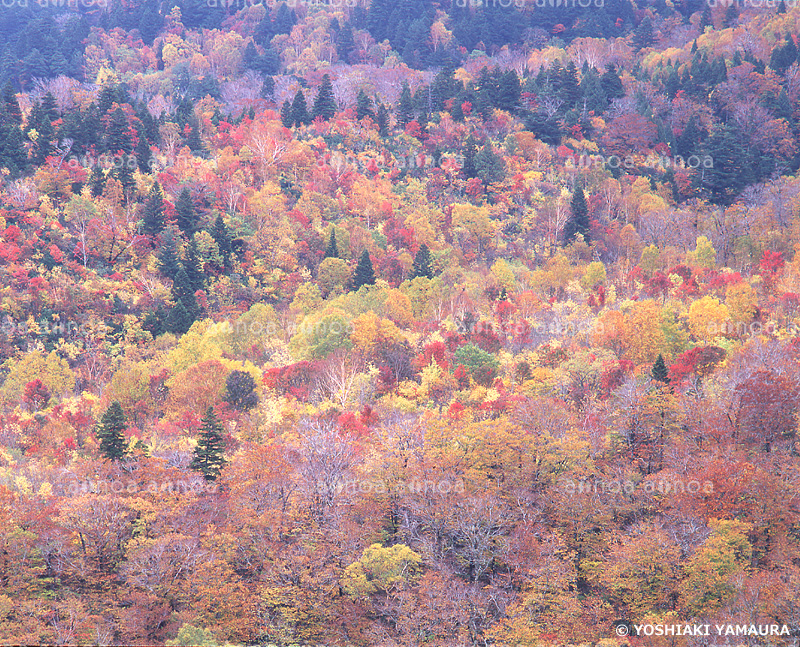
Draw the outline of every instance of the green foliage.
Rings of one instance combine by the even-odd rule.
[[[194,456],[189,468],[201,472],[206,481],[215,481],[227,461],[224,457],[224,449],[223,428],[212,407],[208,407],[203,417],[201,430],[197,445],[194,450]]]
[[[114,401],[107,409],[103,415],[95,433],[100,443],[100,450],[107,459],[112,460],[117,460],[125,456],[125,439],[123,433],[127,426],[126,418],[119,402]]]
[[[333,92],[333,89],[329,75],[325,74],[322,79],[322,83],[314,103],[312,117],[315,118],[319,117],[323,119],[328,120],[334,117],[337,111],[337,107]]]
[[[165,644],[170,647],[218,647],[219,644],[210,630],[188,624],[183,624],[174,639],[165,641]]]
[[[433,279],[434,273],[431,264],[432,259],[429,248],[423,243],[416,254],[409,279],[412,280],[418,277],[424,277],[429,279]]]
[[[373,285],[375,282],[375,277],[372,264],[368,250],[364,250],[360,258],[354,273],[352,281],[353,289],[357,290],[365,285]]]

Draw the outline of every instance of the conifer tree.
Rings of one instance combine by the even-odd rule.
[[[186,259],[183,265],[187,275],[191,289],[195,292],[204,288],[205,276],[202,270],[200,263],[196,240],[194,236],[192,236],[187,247],[186,255]]]
[[[328,258],[338,258],[339,256],[338,247],[336,237],[335,228],[331,227],[331,233],[329,241],[325,251],[323,259]]]
[[[423,243],[420,247],[415,257],[412,268],[410,279],[421,277],[432,279],[434,274],[431,264],[431,256],[430,251],[427,245]]]
[[[201,431],[191,464],[190,468],[201,472],[206,481],[214,481],[219,475],[222,469],[227,462],[224,457],[224,447],[223,428],[212,407],[208,407],[203,417]]]
[[[22,116],[21,111],[16,94],[10,81],[8,81],[4,89],[3,94],[4,111],[10,121],[18,125],[22,125]]]
[[[651,370],[651,376],[653,380],[668,384],[670,380],[665,362],[663,357],[660,352]]]
[[[98,163],[93,168],[89,178],[89,183],[91,190],[91,194],[94,198],[101,196],[104,190],[106,178],[104,172]]]
[[[291,128],[294,123],[292,112],[292,105],[287,99],[282,105],[280,114],[282,125],[287,128]]]
[[[95,433],[100,443],[100,450],[108,460],[116,460],[122,458],[125,454],[125,441],[123,433],[127,426],[125,416],[119,401],[113,401],[103,415]]]
[[[135,151],[137,165],[140,172],[144,174],[152,172],[151,163],[152,153],[147,139],[144,135],[143,128],[138,131],[138,139]]]
[[[324,74],[321,86],[314,103],[313,112],[313,118],[321,117],[323,119],[328,120],[334,117],[337,111],[337,107],[329,74]]]
[[[295,126],[308,125],[311,121],[311,116],[309,113],[306,100],[302,90],[298,90],[294,98],[291,108],[291,114],[292,122]]]
[[[410,88],[407,82],[403,81],[401,94],[396,113],[398,125],[403,128],[414,119],[414,109],[413,100]]]
[[[152,236],[158,235],[165,228],[163,196],[160,185],[155,181],[149,192],[143,208],[143,219],[142,232],[147,235]]]
[[[380,137],[388,137],[389,133],[389,114],[385,105],[379,101],[377,110],[376,119],[378,125]]]
[[[567,244],[571,242],[577,234],[582,234],[585,240],[589,241],[589,233],[590,225],[588,215],[588,208],[584,193],[581,187],[577,187],[573,195],[571,202],[571,215],[564,227],[564,243]]]
[[[477,149],[476,143],[474,138],[471,133],[464,142],[462,152],[464,160],[462,171],[467,178],[472,178],[477,177],[477,167],[476,165]]]
[[[196,230],[197,224],[197,216],[191,196],[188,188],[184,188],[179,195],[178,199],[175,206],[177,223],[182,232],[188,237],[192,235]]]
[[[367,250],[364,250],[360,258],[352,279],[353,289],[356,291],[365,285],[374,285],[376,281],[370,256]]]
[[[221,257],[223,261],[223,267],[224,271],[229,271],[231,267],[231,256],[232,250],[231,237],[227,227],[220,213],[218,214],[214,224],[212,235],[217,245]]]
[[[362,89],[359,93],[357,99],[357,118],[360,120],[367,116],[374,121],[376,117],[372,100]]]
[[[174,282],[181,268],[178,258],[177,251],[176,232],[173,225],[164,229],[160,235],[160,247],[158,255],[158,259],[159,271]]]

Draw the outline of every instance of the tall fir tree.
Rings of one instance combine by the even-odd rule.
[[[306,99],[304,93],[299,89],[296,94],[292,103],[291,110],[291,115],[293,124],[298,127],[304,125],[311,123],[311,116],[308,110]]]
[[[588,243],[589,238],[590,226],[588,215],[588,208],[584,192],[582,188],[578,186],[573,194],[571,202],[571,215],[564,227],[563,238],[566,245],[574,240],[577,234],[581,234]]]
[[[323,259],[328,258],[339,258],[338,247],[336,237],[335,228],[331,226],[331,232],[328,244],[325,250]]]
[[[181,231],[188,237],[192,235],[197,229],[197,221],[198,217],[188,188],[183,188],[175,205],[176,217],[177,223]]]
[[[365,285],[375,285],[375,277],[372,263],[368,251],[364,250],[360,258],[352,279],[353,289],[356,291]]]
[[[143,216],[142,233],[149,236],[156,236],[162,232],[165,226],[163,194],[160,185],[155,181],[149,192],[143,207]]]
[[[374,107],[372,99],[367,95],[363,89],[359,91],[356,108],[357,114],[357,119],[361,120],[366,117],[370,117],[374,122],[376,118]]]
[[[153,170],[151,166],[152,154],[147,138],[144,135],[144,128],[142,127],[140,131],[137,131],[138,139],[135,150],[136,160],[139,171],[143,174],[149,173]]]
[[[663,357],[660,352],[651,370],[651,376],[653,380],[667,384],[670,382],[669,373]]]
[[[217,245],[221,257],[223,262],[223,270],[227,272],[231,270],[231,262],[232,244],[230,232],[225,224],[221,214],[218,214],[214,224],[212,236]]]
[[[414,119],[414,105],[410,87],[407,81],[404,81],[402,85],[401,95],[396,112],[397,122],[400,127],[403,128]]]
[[[282,105],[281,109],[280,114],[282,125],[286,128],[290,128],[293,126],[294,122],[292,111],[292,105],[287,99]]]
[[[434,274],[431,264],[432,261],[430,251],[427,245],[423,243],[416,254],[409,279],[421,277],[432,279]]]
[[[337,111],[337,107],[333,91],[330,75],[326,74],[322,77],[322,82],[314,104],[312,116],[315,119],[319,117],[325,120],[329,120],[334,117]]]
[[[165,276],[175,282],[178,273],[181,269],[181,265],[178,258],[177,247],[177,238],[178,234],[175,229],[173,224],[163,230],[160,235],[160,246],[158,254],[158,263],[159,271]]]
[[[223,435],[223,427],[212,407],[208,407],[203,417],[200,435],[193,454],[193,459],[189,467],[194,470],[200,471],[206,481],[213,481],[217,479],[222,469],[227,462],[224,456],[225,445]]]
[[[125,439],[123,433],[127,426],[125,415],[119,402],[114,400],[104,413],[98,426],[95,433],[100,443],[100,450],[108,460],[117,460],[123,458],[125,454]]]

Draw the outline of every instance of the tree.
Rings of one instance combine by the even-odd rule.
[[[163,231],[165,226],[163,196],[160,185],[155,181],[149,192],[143,208],[143,217],[142,232],[147,235],[155,237]]]
[[[125,415],[119,402],[115,400],[107,409],[103,415],[100,423],[96,430],[96,435],[100,443],[100,449],[107,459],[112,460],[116,460],[122,458],[125,454],[125,440],[123,432],[127,427]]]
[[[425,277],[429,279],[433,279],[434,273],[431,264],[431,256],[429,248],[423,243],[416,254],[409,279],[413,279],[419,277]]]
[[[293,127],[294,121],[292,110],[292,105],[287,99],[282,105],[280,113],[281,121],[284,127],[289,128]]]
[[[651,376],[653,380],[667,384],[670,382],[669,373],[664,360],[663,356],[660,352],[651,370]]]
[[[311,121],[311,116],[309,113],[306,100],[302,90],[298,90],[291,105],[291,116],[292,124],[298,127],[302,125],[308,125]]]
[[[365,285],[375,285],[375,277],[373,267],[368,250],[364,250],[360,258],[352,279],[353,289],[357,290]]]
[[[571,202],[571,215],[564,227],[563,237],[565,245],[569,243],[575,238],[577,234],[581,234],[587,242],[589,240],[590,226],[588,215],[588,207],[584,193],[581,187],[577,187],[573,195]]]
[[[258,404],[258,396],[255,392],[255,382],[251,374],[245,371],[235,370],[228,375],[226,382],[226,391],[223,400],[239,411],[248,411]]]
[[[170,226],[162,231],[160,235],[160,247],[158,255],[158,261],[159,271],[165,276],[175,281],[177,275],[181,268],[177,253],[176,232],[174,226]]]
[[[323,259],[332,258],[339,258],[338,248],[337,244],[335,228],[331,226],[331,232],[328,244],[324,253]]]
[[[398,125],[403,128],[414,119],[414,109],[413,100],[410,88],[407,81],[403,81],[400,99],[396,110],[396,114]]]
[[[366,117],[370,117],[374,121],[376,118],[373,102],[371,98],[361,89],[357,98],[357,118],[360,120]]]
[[[167,329],[171,332],[181,334],[186,333],[199,315],[199,308],[191,282],[184,267],[180,267],[173,282],[172,295],[175,305],[170,312],[167,321]]]
[[[232,241],[230,233],[223,219],[221,214],[218,214],[212,232],[212,236],[219,250],[220,255],[223,261],[223,269],[228,272],[231,268]]]
[[[175,206],[177,224],[182,232],[189,238],[197,229],[197,224],[198,217],[188,188],[183,188],[179,196]]]
[[[202,421],[200,437],[194,451],[194,456],[189,468],[201,472],[206,481],[212,481],[216,480],[227,461],[224,457],[224,440],[222,434],[223,428],[212,407],[208,406]]]
[[[337,107],[333,92],[333,89],[329,75],[325,74],[314,104],[312,115],[315,119],[319,117],[323,119],[328,120],[334,117],[337,111]]]

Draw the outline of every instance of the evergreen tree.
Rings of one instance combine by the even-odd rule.
[[[100,443],[100,450],[108,460],[117,460],[121,458],[125,455],[125,439],[123,433],[127,427],[125,415],[119,402],[114,400],[103,415],[95,433]]]
[[[379,137],[389,137],[389,114],[385,105],[379,101],[378,105],[376,118],[379,130]]]
[[[172,295],[175,305],[172,309],[167,319],[167,328],[169,332],[180,334],[185,334],[189,329],[196,319],[199,313],[199,309],[194,292],[186,271],[183,267],[180,267],[174,280],[172,290]]]
[[[295,126],[308,125],[311,121],[311,116],[308,109],[305,97],[302,90],[298,90],[294,98],[291,108],[291,114],[292,122]]]
[[[638,51],[639,50],[649,47],[653,44],[654,40],[652,21],[649,16],[645,16],[644,18],[634,32],[634,45]]]
[[[521,94],[521,84],[516,72],[512,70],[509,70],[500,77],[496,102],[498,108],[512,113],[516,112],[519,105]]]
[[[474,138],[471,133],[465,141],[463,146],[462,153],[464,160],[462,171],[466,177],[470,179],[476,177],[477,177],[477,167],[476,163],[477,153],[477,146]]]
[[[160,235],[160,247],[158,255],[158,263],[159,271],[165,276],[175,282],[178,272],[182,269],[178,259],[176,233],[173,225],[164,229]]]
[[[287,99],[282,105],[280,114],[282,123],[284,127],[289,128],[293,127],[294,121],[292,111],[292,105]]]
[[[335,228],[331,227],[331,233],[328,244],[325,251],[323,259],[326,258],[338,258],[339,256],[338,247],[336,237]]]
[[[580,186],[576,188],[571,201],[571,215],[564,227],[563,237],[565,245],[569,243],[575,238],[577,234],[582,234],[585,240],[589,242],[590,225],[588,215],[588,207],[583,190]]]
[[[184,188],[181,192],[175,206],[177,223],[182,232],[188,237],[192,235],[197,229],[197,221],[198,217],[188,188]]]
[[[227,227],[220,213],[218,214],[214,224],[212,235],[218,247],[223,263],[223,268],[227,273],[231,268],[231,256],[232,250],[231,237]]]
[[[55,97],[51,92],[47,92],[43,98],[41,104],[42,113],[52,122],[57,120],[60,116],[57,103]]]
[[[204,288],[205,276],[201,267],[196,241],[194,235],[189,239],[186,254],[186,259],[183,264],[192,292],[195,292]]]
[[[224,447],[223,428],[212,407],[208,407],[203,417],[201,431],[191,464],[189,468],[201,472],[206,481],[214,481],[219,475],[226,462],[224,455]]]
[[[701,168],[699,179],[702,188],[713,203],[728,206],[752,179],[752,161],[746,149],[742,143],[742,138],[732,127],[724,126],[713,133],[706,144],[706,153],[714,161],[713,168]]]
[[[714,27],[709,3],[705,3],[703,11],[701,15],[700,23],[699,27],[702,34],[707,26]],[[695,42],[696,45],[696,39]]]
[[[163,196],[159,182],[154,182],[145,201],[143,209],[143,219],[142,232],[149,236],[156,236],[162,232],[165,226]]]
[[[670,380],[665,362],[663,357],[660,352],[651,370],[651,376],[653,380],[668,384]]]
[[[612,64],[608,64],[604,73],[601,78],[601,86],[608,100],[612,100],[624,97],[625,93],[624,87],[622,81],[617,72],[616,67]]]
[[[136,160],[139,171],[143,174],[151,173],[151,165],[152,153],[146,137],[144,136],[142,127],[142,131],[138,132],[138,141],[136,147]]]
[[[105,150],[113,155],[122,154],[129,154],[132,150],[132,143],[127,118],[121,108],[117,108],[112,114],[106,131],[105,144]]]
[[[189,134],[186,140],[186,144],[194,153],[202,154],[204,151],[203,143],[200,137],[199,124],[196,116],[193,113],[188,120],[188,124],[190,129]]]
[[[91,189],[91,194],[94,198],[101,196],[104,190],[106,178],[104,173],[99,164],[95,164],[89,178],[89,182]]]
[[[324,74],[321,86],[314,103],[313,112],[313,118],[321,117],[323,119],[328,120],[334,117],[337,111],[337,107],[329,74]]]
[[[410,88],[407,82],[405,80],[402,85],[402,89],[400,99],[397,108],[396,113],[398,125],[403,128],[414,119],[414,109],[413,100]]]
[[[505,165],[503,159],[494,153],[491,143],[487,140],[483,147],[479,150],[475,158],[475,164],[477,175],[485,184],[489,184],[502,181],[505,176]]]
[[[560,95],[564,103],[565,109],[573,109],[576,105],[580,96],[580,91],[577,70],[574,62],[570,61],[566,68],[563,69],[561,76],[561,88]]]
[[[365,285],[374,285],[376,281],[370,256],[367,250],[364,250],[360,258],[352,279],[353,289],[357,290]]]
[[[3,95],[4,112],[7,118],[13,123],[20,125],[22,124],[22,116],[21,111],[16,94],[10,81],[8,81],[4,88]]]
[[[235,370],[228,375],[226,382],[226,388],[223,400],[239,411],[249,411],[258,404],[258,396],[255,392],[256,384],[251,374],[245,371]]]
[[[357,99],[357,119],[360,120],[367,116],[374,121],[376,117],[372,100],[362,89],[359,93]]]
[[[275,82],[272,76],[269,75],[264,77],[261,88],[260,95],[262,99],[268,100],[272,100],[274,96]]]
[[[426,244],[423,243],[420,247],[415,257],[409,279],[412,279],[420,277],[425,277],[429,279],[433,279],[434,273],[431,264],[431,256],[430,251]]]
[[[349,63],[351,55],[356,48],[352,28],[349,23],[339,30],[336,40],[337,54],[340,60],[345,63]]]

